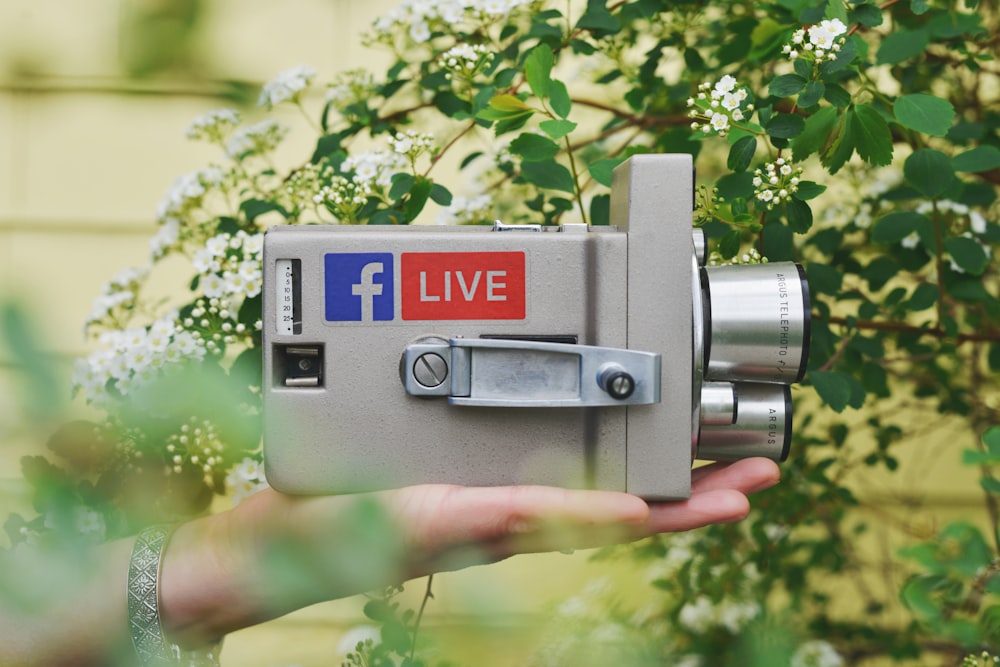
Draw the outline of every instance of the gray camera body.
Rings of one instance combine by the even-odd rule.
[[[785,263],[706,269],[701,234],[692,230],[693,166],[689,155],[634,156],[615,171],[611,195],[611,225],[455,227],[313,226],[271,228],[264,241],[263,341],[264,461],[269,484],[295,495],[356,492],[426,483],[477,485],[539,484],[628,491],[655,501],[688,497],[693,459],[785,458],[791,434],[790,384],[802,377],[808,337],[808,294],[799,266]]]

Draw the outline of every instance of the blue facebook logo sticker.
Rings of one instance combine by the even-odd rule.
[[[327,253],[325,257],[325,293],[326,321],[355,321],[359,322],[390,321],[394,319],[394,269],[392,253]]]

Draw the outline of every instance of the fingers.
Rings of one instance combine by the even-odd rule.
[[[431,550],[443,545],[482,542],[493,542],[512,536],[525,535],[558,525],[596,528],[601,526],[640,525],[649,517],[649,507],[644,501],[633,495],[615,492],[570,490],[552,487],[531,486],[479,488],[429,485],[408,488],[393,492],[390,502],[418,548]]]
[[[649,517],[644,525],[644,534],[639,537],[660,533],[686,531],[713,524],[729,523],[741,520],[746,517],[750,508],[749,501],[744,493],[731,489],[714,489],[695,492],[691,498],[685,501],[652,505]]]
[[[768,459],[760,458],[751,458],[729,463],[715,463],[692,470],[692,493],[696,494],[707,491],[721,489],[733,489],[749,494],[761,491],[774,485],[780,480],[780,471],[776,463]]]

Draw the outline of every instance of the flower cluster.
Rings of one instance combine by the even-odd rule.
[[[739,254],[729,258],[725,257],[715,249],[709,255],[706,262],[707,266],[739,265],[762,264],[768,262],[767,258],[762,256],[756,248],[750,248],[745,253]]]
[[[763,169],[759,168],[754,171],[753,184],[755,188],[755,198],[769,210],[789,198],[798,190],[802,169],[793,166],[791,162],[779,157],[774,162],[766,163]]]
[[[948,200],[940,200],[934,203],[927,201],[923,202],[914,210],[922,215],[935,214],[949,216],[949,230],[955,235],[973,240],[979,245],[987,258],[991,257],[992,248],[979,237],[987,232],[987,222],[982,214],[970,208],[966,205]],[[921,244],[921,239],[917,232],[912,232],[901,240],[901,246],[912,250]],[[965,271],[953,258],[949,257],[950,268],[957,273],[965,273]]]
[[[251,298],[260,294],[262,283],[262,259],[263,233],[249,234],[241,230],[234,234],[220,233],[208,239],[204,246],[195,252],[192,258],[192,264],[199,274],[199,285],[203,294],[210,299],[219,299],[224,309],[235,311],[245,298]]]
[[[228,108],[224,108],[208,112],[195,119],[186,131],[186,136],[193,140],[202,140],[222,144],[225,139],[240,122],[240,116],[238,111]]]
[[[179,433],[174,433],[168,437],[166,446],[167,460],[165,471],[167,475],[196,471],[202,474],[207,485],[212,486],[215,476],[225,471],[227,464],[224,445],[218,434],[214,425],[209,421],[191,417],[187,423],[181,425]]]
[[[405,170],[408,166],[406,158],[395,151],[377,150],[357,154],[349,157],[341,164],[341,168],[344,172],[353,173],[352,180],[361,185],[365,185],[372,188],[386,188],[392,185],[392,176]]]
[[[726,75],[713,85],[707,82],[700,84],[697,96],[687,99],[687,105],[690,110],[688,115],[692,120],[691,129],[707,134],[715,133],[721,136],[726,136],[733,124],[744,120],[754,111],[754,105],[748,102],[749,95],[745,87],[738,86],[737,80],[730,75]]]
[[[395,133],[389,137],[389,143],[394,153],[405,156],[411,164],[421,155],[427,152],[433,153],[435,149],[433,134],[427,133],[419,133],[412,130]]]
[[[219,167],[210,167],[179,176],[170,187],[158,206],[156,211],[157,219],[160,224],[171,222],[179,222],[197,208],[201,207],[206,194],[213,188],[224,182],[225,174]]]
[[[84,331],[97,324],[113,327],[120,316],[126,316],[134,309],[139,290],[149,273],[148,269],[129,268],[120,272],[105,285],[100,295],[95,299],[90,313],[85,322]]]
[[[452,202],[449,206],[441,210],[438,216],[437,223],[443,225],[458,225],[477,224],[487,222],[492,218],[493,204],[492,198],[485,193],[471,198],[460,196],[453,197]]]
[[[805,29],[800,29],[793,33],[791,43],[784,45],[782,52],[793,60],[800,58],[810,59],[817,63],[836,60],[838,54],[846,40],[847,26],[837,18],[822,21]]]
[[[285,138],[289,131],[287,127],[272,119],[268,119],[255,124],[239,129],[232,133],[225,145],[225,151],[230,158],[239,161],[251,156],[265,154],[274,150]]]
[[[401,4],[376,21],[367,37],[368,42],[394,43],[396,33],[402,31],[415,43],[420,44],[428,42],[436,31],[455,33],[458,27],[463,25],[480,26],[505,19],[518,9],[532,5],[534,0],[446,0],[434,3],[423,0],[405,0]]]
[[[317,73],[314,69],[306,65],[299,65],[282,72],[263,86],[258,100],[258,104],[269,109],[276,105],[286,101],[299,102],[301,92],[307,88]]]
[[[987,651],[983,650],[979,655],[971,654],[965,657],[960,667],[991,667],[1000,664],[1000,656],[992,655]]]
[[[488,67],[494,59],[494,54],[482,45],[459,44],[441,55],[437,64],[446,72],[449,79],[457,78],[466,81],[470,81],[479,73]]]
[[[804,643],[798,647],[791,660],[791,667],[841,667],[845,664],[843,658],[830,643],[822,640],[813,640]]]
[[[108,390],[113,388],[115,393],[121,396],[127,395],[135,388],[149,381],[159,374],[181,366],[185,361],[200,360],[206,355],[206,343],[198,333],[186,330],[178,325],[173,317],[166,317],[156,321],[152,326],[109,331],[101,334],[98,339],[102,347],[85,359],[80,359],[75,362],[72,382],[75,393],[81,393],[87,402],[99,406],[107,406],[113,397]]]
[[[334,176],[329,184],[323,187],[314,197],[314,202],[324,206],[339,220],[348,224],[356,222],[359,211],[367,204],[369,197],[374,193],[370,183],[356,178],[350,179],[340,176]]]
[[[232,468],[226,477],[227,488],[231,495],[234,506],[238,504],[258,491],[268,487],[261,464],[254,458],[246,457]]]
[[[342,72],[327,86],[326,101],[333,108],[345,115],[350,116],[350,107],[363,103],[374,95],[375,83],[374,76],[369,72],[362,69],[355,69]]]
[[[678,620],[683,627],[695,633],[701,634],[714,627],[724,628],[734,635],[739,633],[744,626],[758,616],[762,609],[758,602],[750,600],[740,600],[727,597],[715,605],[707,596],[700,596],[691,601],[687,602],[681,607]]]

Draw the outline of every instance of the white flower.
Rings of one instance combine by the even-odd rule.
[[[254,493],[268,487],[262,468],[259,462],[254,459],[247,457],[233,467],[226,477],[226,483],[232,495],[234,507]]]
[[[840,667],[844,666],[844,660],[830,643],[822,640],[812,640],[804,643],[795,652],[791,660],[791,667]]]
[[[698,598],[693,602],[688,602],[684,604],[679,613],[679,621],[682,626],[696,633],[703,633],[713,625],[715,617],[715,610],[710,600],[703,596]]]
[[[736,602],[726,599],[720,604],[718,611],[718,622],[733,634],[738,634],[745,625],[760,613],[760,605],[751,601]]]
[[[226,291],[226,283],[221,276],[214,274],[210,274],[202,279],[200,283],[203,293],[210,298],[215,298],[223,296]]]
[[[715,84],[715,91],[722,93],[728,93],[732,91],[736,85],[737,82],[735,78],[730,75],[725,75]]]
[[[164,256],[168,250],[176,244],[179,239],[180,221],[175,218],[168,218],[160,227],[155,235],[150,239],[149,243],[151,259],[154,261]]]
[[[213,257],[221,257],[225,255],[229,247],[231,236],[226,233],[221,233],[211,238],[206,241],[205,249],[209,251]]]
[[[225,108],[208,112],[195,119],[186,131],[186,136],[191,139],[200,140],[221,141],[235,127],[240,123],[239,113],[233,109]]]
[[[289,133],[287,128],[271,118],[258,123],[235,131],[226,143],[225,149],[228,156],[234,159],[239,159],[251,155],[257,155],[273,151]]]
[[[416,23],[415,23],[410,27],[409,34],[412,40],[418,44],[426,42],[430,39],[431,34],[430,29],[426,22],[421,21]]]
[[[258,104],[269,108],[282,102],[290,100],[297,101],[299,95],[309,84],[316,75],[316,71],[307,65],[300,65],[284,71],[264,85],[259,97]]]
[[[987,224],[983,215],[975,211],[970,211],[969,215],[970,229],[977,234],[984,234],[987,230]]]
[[[713,113],[710,120],[710,123],[713,129],[720,132],[725,131],[729,126],[729,118],[725,114],[717,113]]]

